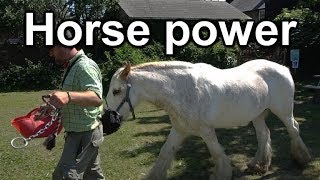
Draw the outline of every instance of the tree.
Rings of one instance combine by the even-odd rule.
[[[292,10],[286,9],[284,9],[282,13],[274,19],[280,21],[285,20],[297,20],[299,24],[297,28],[292,32],[292,36],[291,38],[293,47],[320,47],[320,0],[307,0],[305,1],[300,1],[297,6],[293,9]]]
[[[11,33],[15,35],[22,34],[24,27],[24,20],[25,14],[28,10],[36,13],[38,22],[42,20],[45,12],[49,11],[53,11],[55,14],[56,22],[60,22],[65,19],[72,19],[82,23],[86,20],[106,19],[118,16],[116,13],[118,8],[117,5],[117,0],[0,0],[0,22],[1,24],[0,29],[10,30]]]
[[[118,5],[117,0],[69,0],[68,2],[70,5],[69,11],[71,19],[72,19],[78,22],[83,25],[85,21],[92,20],[100,20],[104,21],[110,19],[112,19],[117,16],[118,9]],[[92,52],[93,56],[93,60],[94,59],[101,62],[104,58],[104,49],[100,42],[101,42],[101,36],[99,30],[95,30],[93,35],[94,40],[96,43],[94,47],[93,45],[93,49],[88,48],[86,49],[88,52]]]
[[[56,18],[58,19],[62,19],[67,11],[68,7],[68,1],[62,0],[14,0],[16,1],[10,0],[0,0],[0,15],[1,30],[9,31],[10,34],[15,36],[22,35],[24,27],[24,19],[26,11],[32,11],[37,15],[36,20],[40,22],[43,18],[44,12],[51,10],[57,11]]]
[[[81,23],[87,20],[97,20],[97,19],[101,20],[110,18],[115,17],[118,8],[117,7],[117,0],[69,0],[69,4],[71,4],[71,6],[70,10],[72,15],[74,15],[74,18],[80,22]]]

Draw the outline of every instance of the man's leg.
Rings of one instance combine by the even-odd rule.
[[[103,180],[105,179],[103,175],[102,170],[100,166],[100,157],[99,152],[96,157],[92,163],[91,166],[88,167],[84,174],[84,180]]]
[[[81,133],[68,133],[63,153],[61,158],[56,169],[53,174],[53,180],[70,179],[83,179],[84,174],[87,169],[93,167],[93,163],[95,162],[99,164],[100,161],[96,161],[98,154],[99,145],[103,142],[103,137],[102,128],[96,128],[95,130]],[[101,170],[100,166],[98,166],[97,173],[93,173],[92,175],[98,174],[94,179],[104,179]],[[78,155],[79,149],[81,153]]]
[[[74,172],[75,170],[76,158],[79,151],[81,141],[81,137],[79,134],[75,133],[67,133],[65,140],[64,148],[60,159],[52,175],[52,179],[54,180],[58,180],[67,179],[69,175],[68,175],[72,168]],[[76,176],[75,179],[77,178]]]
[[[88,144],[78,156],[77,160],[77,166],[80,166],[78,167],[84,170],[83,180],[103,180],[105,179],[103,175],[102,170],[100,166],[100,162],[99,147],[102,144],[103,140],[103,132],[101,124],[100,126],[95,129],[92,133],[91,135],[87,136],[84,138],[84,143],[85,141],[87,145]]]

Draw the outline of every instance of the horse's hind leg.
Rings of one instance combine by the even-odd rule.
[[[160,153],[156,162],[152,169],[146,178],[147,179],[154,180],[158,180],[166,179],[167,173],[167,169],[169,168],[172,161],[176,152],[180,147],[180,146],[185,138],[185,135],[177,132],[174,128],[172,128],[169,135],[167,140],[160,150]]]
[[[265,118],[268,112],[267,110],[266,110],[255,119],[253,121],[253,125],[255,129],[258,143],[258,149],[253,160],[248,164],[248,168],[249,170],[257,173],[261,173],[263,174],[267,172],[269,167],[271,163],[271,159],[272,153],[271,145],[270,132],[265,122]]]
[[[311,156],[306,146],[301,138],[299,134],[299,125],[297,121],[295,120],[293,116],[289,117],[283,118],[285,117],[280,117],[286,127],[288,132],[291,139],[291,152],[293,156],[293,157],[301,166],[305,166],[307,164],[311,161]]]
[[[210,179],[219,180],[228,180],[232,178],[232,169],[229,158],[227,156],[224,152],[223,148],[222,147],[219,143],[216,136],[215,131],[214,129],[208,128],[202,128],[200,133],[202,133],[200,135],[205,142],[215,163],[215,174],[211,175]]]
[[[298,122],[294,119],[293,114],[293,106],[290,106],[290,108],[284,109],[271,109],[272,112],[279,117],[279,118],[284,124],[288,132],[291,139],[291,152],[293,156],[294,159],[302,166],[306,165],[307,164],[311,161],[311,156],[306,146],[301,138],[299,134],[299,126]]]

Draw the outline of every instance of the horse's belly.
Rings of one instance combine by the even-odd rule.
[[[211,119],[214,127],[219,128],[226,128],[231,127],[246,126],[250,122],[260,115],[267,107],[264,102],[262,105],[261,103],[258,107],[255,103],[251,104],[247,104],[242,106],[241,105],[233,104],[220,110],[217,114],[214,119]]]
[[[234,127],[245,126],[249,124],[254,118],[258,116],[257,114],[252,114],[251,116],[247,115],[244,115],[240,116],[234,113],[227,115],[219,117],[221,118],[214,119],[212,123],[213,127],[218,128],[227,128]]]
[[[260,115],[262,112],[268,108],[268,105],[267,96],[265,96],[257,98],[249,98],[244,96],[242,97],[246,99],[245,100],[239,97],[240,101],[235,101],[220,103],[220,106],[216,107],[216,110],[213,110],[212,113],[208,113],[206,118],[210,121],[212,122],[213,127],[218,128],[225,128],[242,126],[246,126],[250,122]]]

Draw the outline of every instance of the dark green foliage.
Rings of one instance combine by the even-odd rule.
[[[180,60],[196,63],[203,62],[203,63],[207,63],[219,68],[227,68],[235,66],[237,62],[236,55],[237,57],[238,50],[236,47],[230,48],[226,47],[221,43],[223,42],[219,42],[214,45],[205,48],[194,45],[196,44],[190,43],[184,47],[177,53],[176,58]]]
[[[27,64],[24,66],[20,66],[11,64],[6,68],[5,68],[0,71],[0,91],[16,91],[35,90],[54,89],[58,88],[62,71],[60,71],[58,67],[54,63],[42,62],[40,61],[36,63],[30,62],[32,61],[27,60]]]
[[[143,48],[138,48],[131,45],[127,43],[125,43],[121,46],[110,51],[105,51],[105,56],[106,58],[104,62],[100,64],[100,68],[103,76],[103,83],[105,87],[104,92],[105,93],[107,93],[109,83],[110,83],[112,76],[118,68],[122,67],[124,65],[128,62],[129,62],[133,65],[140,64],[146,62],[157,61],[164,60],[164,50],[162,45],[155,42],[153,42],[153,43]]]
[[[142,48],[138,48],[125,43],[121,46],[105,52],[105,58],[102,63],[99,63],[103,77],[103,83],[105,87],[104,93],[107,93],[107,87],[111,80],[112,76],[116,70],[128,62],[134,65],[146,62],[169,60],[181,60],[196,63],[201,62],[208,63],[220,68],[226,68],[234,66],[236,62],[237,48],[225,48],[222,43],[218,43],[213,46],[205,48],[198,47],[191,43],[177,51],[176,57],[171,57],[164,54],[165,50],[163,45],[157,42],[153,42]],[[27,61],[26,66],[11,65],[4,68],[0,73],[0,85],[1,83],[0,91],[38,90],[45,89],[53,89],[58,88],[61,78],[62,69],[58,66],[52,63],[48,63],[46,60],[35,62]]]
[[[151,43],[143,48],[142,47],[141,51],[148,59],[157,60],[164,60],[169,59],[169,57],[165,55],[165,52],[164,45],[160,43],[155,41],[151,41]]]
[[[65,12],[65,10],[67,6],[67,1],[63,0],[14,0],[16,1],[8,0],[0,0],[0,21],[1,25],[0,29],[3,29],[5,33],[10,33],[15,35],[22,34],[24,27],[24,21],[25,13],[26,11],[30,11],[35,12],[37,17],[34,19],[38,20],[42,20],[43,18],[44,12],[48,11],[49,10],[54,10],[60,14],[56,14],[56,18],[59,19],[63,19],[64,17],[65,16],[61,14],[61,12]]]
[[[284,9],[282,13],[275,18],[276,21],[291,20],[297,20],[299,24],[297,28],[292,32],[291,40],[294,47],[308,47],[306,48],[315,47],[320,47],[320,1],[318,0],[308,0],[306,1],[300,1],[298,5],[298,6],[291,10],[287,9]]]

